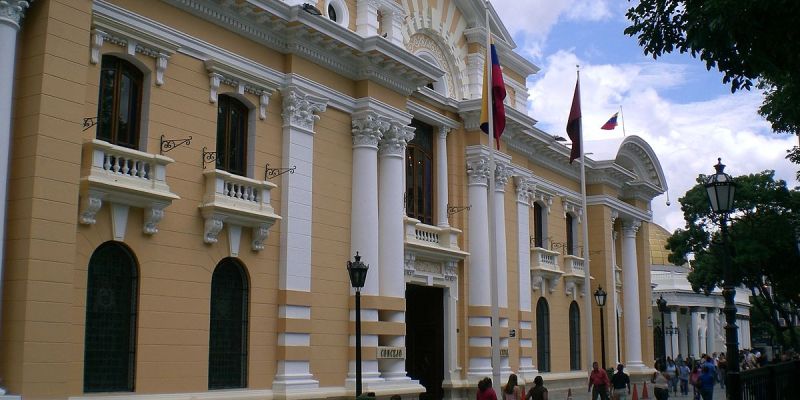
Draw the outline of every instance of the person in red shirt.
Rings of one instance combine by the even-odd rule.
[[[610,381],[605,370],[600,369],[598,363],[594,362],[592,366],[593,368],[589,376],[589,383],[587,392],[591,392],[591,400],[597,400],[599,396],[600,400],[608,400],[608,390],[610,386]]]
[[[492,381],[490,377],[486,377],[478,382],[478,390],[476,400],[497,400],[496,392],[494,390],[492,386]]]

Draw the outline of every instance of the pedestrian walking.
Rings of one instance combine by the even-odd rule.
[[[616,373],[612,376],[611,381],[612,386],[613,390],[612,395],[613,400],[627,400],[628,396],[631,392],[630,383],[630,379],[628,375],[624,371],[624,364],[618,364]]]
[[[591,400],[597,400],[598,398],[602,400],[608,400],[608,391],[611,385],[608,375],[605,371],[599,368],[598,362],[594,362],[592,371],[590,371],[588,388],[587,392],[591,392]]]

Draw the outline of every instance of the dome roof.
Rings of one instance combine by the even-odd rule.
[[[649,231],[649,242],[651,258],[651,266],[675,266],[667,259],[670,251],[665,248],[668,239],[671,235],[671,233],[661,226],[656,224],[651,224]]]

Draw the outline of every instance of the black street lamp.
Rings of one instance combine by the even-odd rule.
[[[727,399],[732,400],[741,399],[739,368],[739,356],[736,320],[737,309],[734,300],[735,295],[734,276],[730,262],[730,256],[728,246],[728,232],[727,221],[728,215],[733,209],[734,195],[736,185],[731,176],[724,173],[724,165],[720,163],[722,159],[718,158],[718,164],[714,166],[716,171],[714,175],[708,177],[705,184],[711,209],[719,218],[723,248],[723,283],[724,311],[726,319],[726,355],[728,359],[728,370],[726,380]]]
[[[656,300],[657,306],[660,312],[661,316],[661,327],[662,335],[661,352],[660,357],[662,360],[666,360],[666,330],[665,319],[664,314],[670,312],[666,301],[661,294],[658,300]]]
[[[596,303],[599,307],[600,311],[600,323],[601,343],[601,364],[604,371],[606,368],[605,337],[604,328],[604,307],[606,302],[607,294],[602,288],[600,285],[597,290],[594,292],[594,296]]]
[[[666,328],[666,334],[670,336],[670,347],[671,349],[670,354],[673,359],[674,359],[674,350],[672,337],[673,335],[678,336],[679,334],[679,327],[670,325],[670,327]]]
[[[358,253],[354,256],[355,262],[347,261],[347,267],[351,284],[355,291],[355,321],[356,361],[356,398],[362,394],[362,381],[361,358],[361,320],[360,289],[364,286],[369,266],[361,262],[361,257]]]

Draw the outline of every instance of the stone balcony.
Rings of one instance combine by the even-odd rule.
[[[563,258],[564,259],[565,273],[563,277],[565,282],[565,293],[574,297],[577,295],[583,295],[583,287],[585,283],[585,268],[584,259],[573,255],[564,255]]]
[[[218,242],[218,236],[224,225],[228,226],[228,235],[231,257],[238,256],[242,228],[252,228],[251,247],[253,251],[263,250],[265,241],[268,235],[269,228],[282,218],[275,213],[270,203],[270,190],[278,186],[270,182],[257,180],[232,174],[222,170],[214,170],[204,172],[205,182],[205,192],[202,203],[199,207],[202,215],[205,219],[204,236],[204,243],[212,244]]]
[[[463,259],[469,254],[459,248],[458,241],[462,231],[456,228],[450,227],[441,227],[424,224],[418,220],[410,217],[404,217],[405,241],[405,245],[407,249],[437,259]]]
[[[559,253],[557,252],[538,247],[531,247],[531,279],[532,289],[536,290],[540,289],[544,292],[545,287],[552,293],[564,272],[560,268],[558,264],[558,259]]]
[[[111,209],[112,227],[114,239],[120,241],[124,240],[127,224],[128,211],[131,206],[144,209],[143,233],[154,234],[158,231],[158,224],[164,215],[164,209],[180,197],[171,192],[166,180],[166,167],[174,161],[170,158],[156,154],[152,154],[119,146],[97,139],[93,139],[83,143],[80,188],[81,202],[79,212],[79,223],[88,225],[95,224],[97,214],[103,203],[108,203]]]

